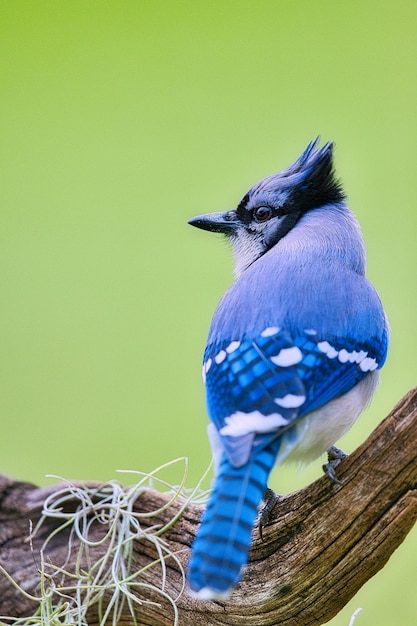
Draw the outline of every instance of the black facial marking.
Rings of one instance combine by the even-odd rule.
[[[292,210],[303,213],[328,204],[342,202],[345,198],[341,183],[336,177],[333,167],[332,145],[328,143],[327,150],[322,149],[321,154],[317,155],[310,172],[306,172],[305,178],[300,183],[293,186],[287,202],[287,208],[288,212]]]
[[[241,200],[237,208],[237,211],[245,209],[248,203],[249,199],[249,192],[244,195],[244,196]]]
[[[273,246],[287,234],[295,225],[303,213],[299,212],[293,212],[284,216],[280,221],[277,227],[270,232],[266,232],[264,240],[267,250]]]

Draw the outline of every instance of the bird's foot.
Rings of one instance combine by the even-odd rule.
[[[281,497],[280,495],[275,493],[271,488],[267,488],[263,496],[264,505],[260,511],[259,518],[259,532],[262,541],[263,539],[263,528],[269,523],[270,515],[273,509]]]
[[[328,456],[328,462],[323,465],[323,471],[334,483],[338,484],[342,484],[340,480],[336,476],[335,472],[335,468],[339,465],[342,460],[349,456],[340,449],[333,445],[327,452]]]

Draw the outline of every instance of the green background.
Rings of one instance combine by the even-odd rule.
[[[342,443],[347,452],[359,444],[402,395],[416,383],[416,182],[417,7],[416,2],[292,0],[258,1],[26,1],[0,2],[1,141],[0,188],[1,345],[1,471],[11,476],[46,485],[46,473],[81,479],[116,479],[115,469],[148,470],[179,456],[189,457],[188,486],[195,485],[210,458],[205,430],[206,418],[200,367],[208,325],[217,301],[232,279],[231,253],[220,238],[190,228],[185,220],[198,213],[232,208],[253,182],[290,164],[315,135],[337,143],[336,163],[352,207],[361,222],[368,248],[368,273],[381,295],[392,325],[392,347],[374,403]],[[365,607],[355,623],[359,626],[416,626],[417,602],[415,597],[417,532],[413,532],[378,577],[372,579],[332,624],[346,626],[355,607]],[[320,476],[320,461],[302,473],[289,466],[274,471],[273,486],[283,493]],[[169,479],[179,481],[179,472],[172,471]]]

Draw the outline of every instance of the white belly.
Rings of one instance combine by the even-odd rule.
[[[347,393],[331,401],[324,406],[312,412],[300,419],[296,426],[297,430],[300,434],[299,439],[295,446],[289,449],[284,445],[278,454],[277,460],[278,464],[284,460],[306,464],[317,458],[338,441],[351,427],[364,409],[369,403],[378,384],[379,371],[372,371],[362,381]]]

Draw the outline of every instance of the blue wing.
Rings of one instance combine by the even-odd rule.
[[[253,447],[264,447],[281,433],[294,433],[294,446],[297,441],[293,426],[300,417],[324,405],[331,400],[348,392],[370,372],[382,366],[386,357],[388,338],[386,329],[381,335],[359,343],[353,338],[320,337],[313,331],[306,331],[294,337],[284,330],[270,326],[255,338],[247,337],[240,341],[230,340],[207,346],[204,357],[203,374],[206,384],[208,412],[221,437],[223,446],[231,464],[237,468],[247,462]]]

